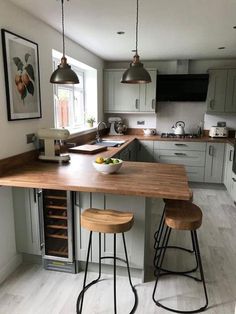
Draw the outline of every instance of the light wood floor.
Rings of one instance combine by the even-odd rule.
[[[212,314],[234,314],[236,301],[236,208],[225,190],[210,187],[202,189],[195,185],[193,189],[194,195],[194,202],[202,208],[204,216],[203,224],[198,233],[209,298],[209,307],[205,313]],[[83,272],[75,275],[43,270],[40,265],[23,265],[0,286],[0,314],[69,314],[76,313],[75,306],[77,297],[82,285]],[[161,301],[167,305],[189,310],[200,306],[202,299],[202,285],[188,278],[168,276],[161,279],[158,291]],[[84,314],[113,314],[113,297],[112,282],[109,276],[105,276],[106,279],[88,291],[85,299]],[[152,300],[152,293],[154,282],[152,276],[148,283],[140,283],[138,279],[133,279],[138,293],[139,301],[136,313],[142,314],[163,313],[169,313],[155,306]],[[132,306],[133,298],[128,288],[126,277],[119,277],[117,282],[118,298],[119,302],[118,313],[127,314]],[[178,268],[185,267],[191,260],[190,256],[182,255],[178,258],[174,252],[169,252],[168,260]],[[189,235],[181,236],[177,237],[188,241],[187,245],[191,245]],[[89,279],[95,278],[96,274],[90,272]],[[173,235],[174,240],[178,238]]]

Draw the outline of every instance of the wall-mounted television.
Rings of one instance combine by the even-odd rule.
[[[206,100],[209,78],[209,74],[175,74],[173,75],[157,75],[156,90],[156,97],[157,101],[204,101]]]

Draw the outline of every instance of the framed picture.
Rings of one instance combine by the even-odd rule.
[[[41,108],[40,85],[39,69],[38,46],[37,44],[20,36],[3,29],[1,29],[3,53],[4,69],[5,74],[6,92],[8,121],[17,120],[41,118]]]

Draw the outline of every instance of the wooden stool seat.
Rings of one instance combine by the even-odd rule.
[[[176,201],[176,203],[172,202],[167,204],[165,210],[165,222],[167,226],[173,229],[182,230],[195,230],[197,229],[201,226],[202,222],[202,212],[200,208],[196,205],[187,201]]]
[[[91,231],[103,233],[122,233],[130,230],[134,222],[134,217],[133,213],[127,212],[122,212],[108,209],[106,210],[97,209],[93,208],[90,208],[83,211],[81,215],[81,226]]]

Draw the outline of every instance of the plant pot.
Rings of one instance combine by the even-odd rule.
[[[93,122],[87,122],[87,127],[92,128],[93,126]]]

